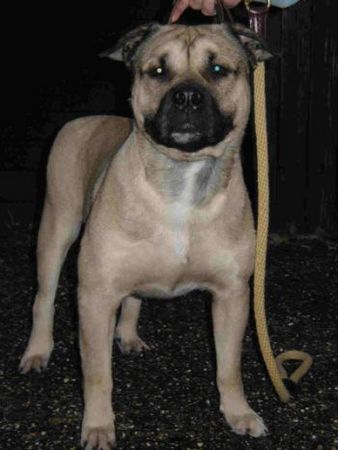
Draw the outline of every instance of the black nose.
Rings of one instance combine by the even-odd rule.
[[[188,110],[188,109],[195,110],[199,109],[202,104],[204,99],[202,93],[195,87],[189,86],[185,86],[180,88],[175,92],[173,97],[173,101],[177,109],[181,111]]]

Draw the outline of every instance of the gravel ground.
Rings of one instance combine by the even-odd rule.
[[[215,362],[210,323],[209,296],[198,292],[173,300],[153,300],[144,302],[140,323],[140,334],[153,350],[138,357],[122,356],[117,349],[114,360],[115,385],[114,390],[114,401],[117,420],[118,449],[209,450],[225,449],[280,450],[331,450],[338,444],[336,323],[338,306],[335,301],[338,295],[337,264],[338,241],[323,242],[319,240],[297,239],[270,245],[267,287],[269,327],[275,353],[295,347],[309,352],[314,358],[314,366],[299,387],[292,402],[286,405],[279,402],[272,388],[259,353],[252,321],[248,327],[244,343],[243,360],[244,381],[248,398],[253,408],[263,416],[270,432],[267,437],[260,439],[238,437],[230,431],[218,410],[218,398],[215,382]],[[75,305],[76,279],[76,248],[72,251],[62,274],[56,302],[55,347],[48,369],[42,374],[19,375],[18,364],[30,331],[31,309],[35,289],[34,248],[30,231],[13,230],[11,237],[0,240],[1,307],[1,364],[0,368],[1,398],[0,449],[59,449],[74,450],[78,448],[82,411],[81,380]]]

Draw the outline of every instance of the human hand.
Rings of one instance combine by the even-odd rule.
[[[177,21],[185,10],[189,7],[196,10],[201,10],[202,13],[207,16],[211,16],[215,15],[215,6],[216,0],[177,0],[171,14],[169,22],[172,23]],[[242,0],[222,0],[226,7],[233,7],[237,5]]]

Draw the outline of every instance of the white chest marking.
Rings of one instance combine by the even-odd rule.
[[[178,256],[182,258],[186,257],[189,241],[189,237],[188,230],[186,230],[185,224],[194,202],[194,195],[196,191],[197,184],[196,182],[198,174],[206,162],[202,160],[200,161],[191,162],[184,173],[183,188],[182,192],[179,195],[172,203],[170,207],[170,212],[169,212],[171,221],[174,227],[175,239],[175,251]]]

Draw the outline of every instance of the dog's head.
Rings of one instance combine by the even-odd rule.
[[[241,138],[246,125],[250,107],[250,92],[248,82],[249,67],[270,56],[258,38],[254,33],[240,25],[208,25],[192,26],[150,24],[135,29],[122,38],[114,49],[106,51],[104,55],[116,60],[124,61],[134,74],[134,82],[132,92],[132,106],[137,126],[161,151],[174,158],[186,159],[195,155],[212,155],[217,156],[224,147],[220,143],[235,141]]]

